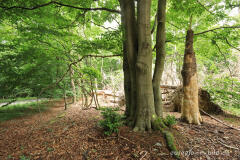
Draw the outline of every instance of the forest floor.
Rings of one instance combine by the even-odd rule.
[[[62,101],[48,103],[51,107],[48,111],[26,117],[7,121],[0,123],[0,160],[9,159],[24,160],[29,159],[48,160],[82,160],[105,160],[126,160],[130,159],[143,160],[165,159],[168,160],[174,159],[172,155],[168,150],[164,139],[160,132],[156,131],[149,133],[138,133],[132,132],[130,128],[124,126],[120,128],[119,134],[107,137],[103,135],[102,129],[98,126],[98,122],[101,118],[100,111],[94,109],[84,110],[74,104],[64,112],[64,105]],[[191,125],[179,122],[172,129],[176,139],[176,143],[181,155],[181,159],[222,159],[226,160],[233,159],[240,160],[240,131],[234,130],[222,125],[209,117],[203,116],[204,122],[201,126]],[[218,116],[218,118],[236,126],[240,125],[240,118],[234,117],[230,117]],[[180,113],[167,113],[179,117]]]

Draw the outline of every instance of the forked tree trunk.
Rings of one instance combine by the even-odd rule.
[[[165,29],[166,11],[166,0],[159,0],[158,3],[157,21],[157,25],[156,44],[156,58],[154,74],[153,79],[153,85],[154,99],[154,103],[157,116],[158,116],[162,117],[163,115],[162,96],[160,87],[160,83],[162,78],[162,75],[164,68],[165,54],[166,56],[165,50],[165,46],[166,36]]]
[[[151,39],[150,18],[151,0],[141,0],[139,1],[138,2],[138,9],[137,13],[138,21],[137,26],[138,24],[138,53],[136,65],[136,73],[137,95],[136,93],[137,99],[137,104],[135,124],[134,131],[139,131],[150,130],[152,129],[152,125],[153,119],[156,115],[154,105],[154,100],[152,84],[152,52]]]
[[[199,111],[198,100],[198,91],[197,72],[196,57],[193,48],[193,40],[194,34],[193,32],[190,28],[187,32],[185,48],[184,61],[182,72],[183,82],[183,105],[181,109],[181,119],[189,123],[197,124],[199,125],[202,121],[202,119]]]

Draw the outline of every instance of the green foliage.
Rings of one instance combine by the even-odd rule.
[[[165,129],[169,127],[172,127],[175,123],[176,125],[177,121],[175,117],[176,116],[167,115],[166,118],[157,117],[154,121],[154,128],[157,130],[163,131]]]
[[[101,109],[102,111],[101,113],[103,117],[103,120],[100,120],[100,125],[104,130],[104,134],[109,136],[110,135],[113,133],[118,133],[119,129],[119,127],[123,124],[122,120],[123,116],[116,112],[117,110],[118,109],[107,108],[103,108]]]
[[[163,130],[167,128],[167,127],[164,122],[164,119],[160,117],[157,117],[154,121],[153,126],[154,124],[154,129],[156,130],[160,130],[161,132],[165,131]]]
[[[224,109],[231,111],[233,111],[236,113],[240,113],[240,103],[239,105],[240,99],[240,82],[238,79],[229,77],[230,76],[225,76],[218,78],[213,78],[212,76],[208,76],[205,81],[205,87],[204,87],[210,94],[212,99],[215,103],[219,105]]]
[[[171,127],[175,124],[177,123],[175,116],[171,115],[167,115],[165,119],[164,117],[164,120],[163,120],[165,124],[169,127]]]

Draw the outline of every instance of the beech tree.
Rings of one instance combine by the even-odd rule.
[[[162,109],[161,98],[160,83],[164,65],[165,49],[165,20],[166,4],[166,0],[158,0],[157,27],[157,35],[156,50],[157,54],[153,79],[152,76],[152,50],[151,27],[150,28],[151,1],[141,0],[137,2],[137,7],[135,7],[135,2],[131,0],[119,0],[121,8],[121,12],[124,32],[124,67],[125,77],[129,80],[125,80],[125,94],[127,102],[127,109],[126,114],[129,120],[135,131],[149,130],[153,129],[153,123],[156,116],[162,116]]]

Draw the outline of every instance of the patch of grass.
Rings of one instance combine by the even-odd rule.
[[[54,148],[49,147],[48,146],[47,151],[50,152],[54,151]]]
[[[36,103],[38,102],[33,102],[31,103],[23,104],[7,106],[5,107],[0,107],[0,122],[17,118],[32,115],[38,113],[39,113],[39,108],[41,112],[46,110],[48,107],[47,102],[42,102],[38,104]]]
[[[29,100],[34,100],[38,98],[36,97],[20,97],[15,99],[18,101]],[[12,99],[0,99],[0,103],[3,103],[12,101]]]

